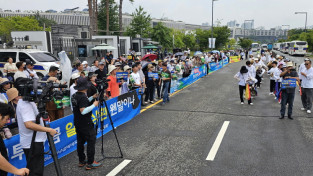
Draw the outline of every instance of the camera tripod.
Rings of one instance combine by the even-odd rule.
[[[123,158],[123,154],[119,143],[117,135],[115,129],[113,121],[110,114],[109,109],[106,102],[104,98],[104,88],[100,93],[98,98],[99,104],[98,106],[99,112],[96,117],[97,119],[96,126],[96,130],[98,130],[98,126],[100,123],[101,135],[101,154],[103,158],[98,161],[100,161],[105,160],[103,159],[116,158]],[[105,156],[104,153],[104,119],[102,119],[102,112],[101,108],[103,107],[104,104],[105,109],[107,112],[107,117],[109,117],[110,123],[111,126],[117,143],[119,149],[120,155],[121,156]]]

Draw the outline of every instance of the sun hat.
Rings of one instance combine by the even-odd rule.
[[[89,84],[87,78],[83,77],[79,77],[76,82],[76,86],[74,86],[74,90],[75,89],[79,91],[85,90],[89,88]]]
[[[78,71],[77,73],[73,73],[71,77],[71,79],[74,79],[72,80],[79,78],[80,77],[80,73]]]
[[[10,80],[6,78],[0,78],[0,85],[4,85],[11,82],[10,81]]]
[[[108,74],[109,74],[114,70],[118,68],[114,65],[109,65],[108,70]]]
[[[304,61],[310,61],[310,59],[309,58],[305,58]]]
[[[242,66],[240,70],[240,73],[247,73],[248,71],[249,70],[245,67],[247,66]]]
[[[287,62],[286,66],[289,67],[293,67],[293,63],[291,62]]]
[[[6,91],[7,97],[8,95],[8,100],[9,102],[13,100],[14,99],[20,95],[17,94],[19,94],[18,90],[15,88],[10,88],[10,89]]]
[[[123,71],[128,71],[126,70],[131,69],[131,67],[127,65],[125,65],[123,69],[125,70]]]
[[[119,62],[115,62],[114,66],[115,65],[116,66],[120,66],[123,65]]]

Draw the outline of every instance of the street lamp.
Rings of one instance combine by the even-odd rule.
[[[306,15],[305,24],[305,32],[307,32],[307,12],[295,12],[295,14],[305,14]]]
[[[244,20],[244,39],[245,37],[245,27],[246,25],[245,26],[246,22],[253,22],[255,20]]]
[[[214,1],[219,1],[217,0],[212,0],[212,21],[211,25],[212,23],[211,28],[211,47],[213,50],[213,13],[214,15],[213,11],[214,5]]]

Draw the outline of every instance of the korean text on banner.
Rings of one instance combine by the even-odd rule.
[[[233,63],[241,61],[240,60],[240,56],[230,56],[230,61],[231,59],[230,63]]]
[[[210,67],[209,73],[210,71],[210,73],[218,70],[222,68],[223,66],[223,65],[222,61],[220,61],[217,63],[213,62],[209,63]]]
[[[140,100],[141,98],[137,90],[124,94],[109,100],[107,102],[108,107],[115,127],[119,126],[127,122],[133,118],[140,113],[141,105]],[[74,118],[73,114],[68,116],[57,120],[50,123],[51,128],[55,128],[58,134],[54,136],[54,141],[57,151],[59,159],[60,158],[76,150],[77,141],[76,140],[76,130],[73,122]],[[10,163],[16,167],[21,168],[26,166],[26,161],[24,153],[19,141],[19,135],[16,135],[11,138],[4,141],[8,151]],[[108,113],[104,106],[100,108],[100,111],[97,107],[93,110],[92,117],[93,122],[96,124],[98,116],[104,123],[104,129],[103,134],[105,134],[112,130],[107,114]],[[45,166],[53,162],[53,158],[49,155],[45,155]],[[97,138],[101,137],[102,133],[100,129],[100,125],[98,125],[97,134]],[[48,142],[45,143],[45,151],[49,150],[48,149]]]
[[[296,88],[297,84],[297,80],[295,79],[290,79],[292,78],[288,79],[283,79],[281,85],[282,85],[281,89],[294,88]]]

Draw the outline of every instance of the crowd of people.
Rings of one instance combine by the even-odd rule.
[[[287,114],[288,118],[292,120],[293,104],[296,90],[296,86],[299,85],[301,89],[299,89],[303,107],[300,110],[305,111],[309,114],[311,114],[313,93],[313,70],[310,59],[305,58],[303,63],[299,67],[298,71],[297,71],[294,63],[287,58],[284,57],[271,52],[263,52],[255,58],[252,53],[248,59],[247,57],[246,65],[241,67],[240,71],[234,76],[238,81],[239,88],[240,102],[242,104],[244,104],[244,96],[248,101],[248,105],[253,105],[252,100],[257,94],[258,90],[261,86],[261,84],[264,80],[264,74],[268,73],[270,85],[269,90],[269,95],[274,97],[281,105],[280,114],[280,119],[284,119],[286,112],[286,107],[288,104],[288,109]]]

